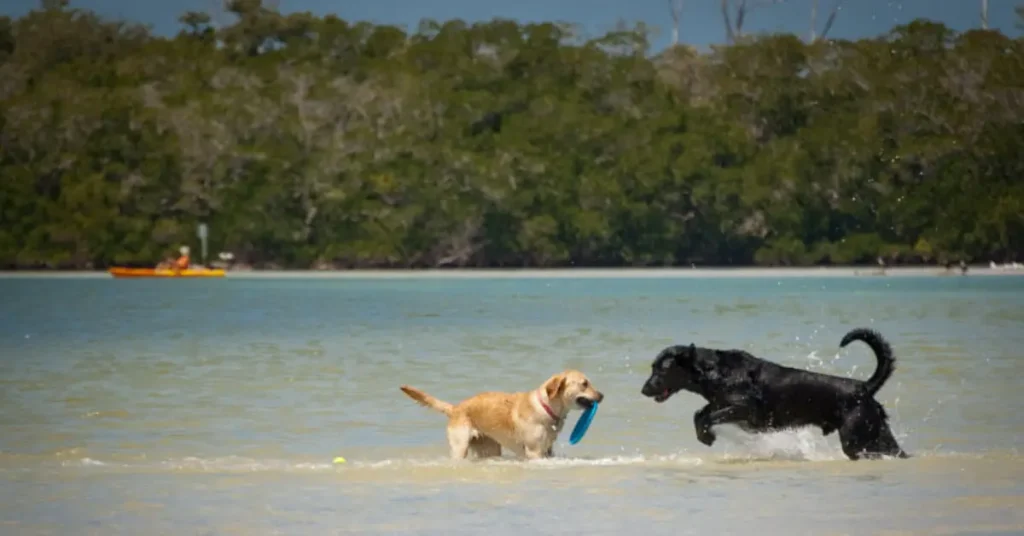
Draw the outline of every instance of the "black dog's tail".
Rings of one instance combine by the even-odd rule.
[[[873,396],[891,376],[895,368],[895,360],[891,347],[881,334],[876,331],[866,328],[856,328],[847,333],[840,342],[840,347],[845,347],[854,340],[859,340],[867,344],[875,354],[878,364],[874,374],[863,384],[868,396]]]

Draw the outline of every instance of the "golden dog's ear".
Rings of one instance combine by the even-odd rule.
[[[553,400],[565,389],[566,379],[564,374],[558,374],[553,376],[545,383],[544,388],[549,400]]]

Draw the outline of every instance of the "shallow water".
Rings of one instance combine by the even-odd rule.
[[[228,279],[217,281],[0,278],[0,534],[479,534],[561,533],[616,534],[634,530],[650,534],[1017,534],[1024,533],[1024,456],[1018,451],[1024,432],[1022,377],[1024,370],[1024,277],[574,279]],[[714,447],[703,447],[695,438],[690,418],[702,401],[685,392],[658,406],[638,394],[654,354],[670,343],[743,348],[783,364],[864,378],[875,368],[871,352],[859,342],[839,352],[838,343],[847,329],[874,326],[890,339],[898,356],[897,372],[879,394],[911,459],[851,463],[842,456],[836,437],[809,430],[754,437],[724,426]],[[566,366],[583,369],[607,397],[584,441],[568,446],[569,425],[556,445],[558,459],[531,464],[509,460],[457,464],[447,461],[443,417],[416,405],[396,388],[406,382],[453,403],[479,390],[527,390]]]

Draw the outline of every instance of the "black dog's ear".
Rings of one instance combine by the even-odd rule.
[[[672,360],[678,364],[683,365],[693,361],[696,357],[696,347],[694,343],[692,343],[688,346],[680,345],[673,347]]]
[[[694,351],[693,358],[693,367],[698,376],[713,382],[721,378],[720,370],[718,370],[717,363],[712,357],[714,353],[709,351],[710,355]]]

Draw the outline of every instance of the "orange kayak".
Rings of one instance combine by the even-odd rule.
[[[140,268],[112,267],[108,271],[114,278],[186,278],[225,277],[225,270],[221,269],[189,269],[178,271],[170,269]]]

